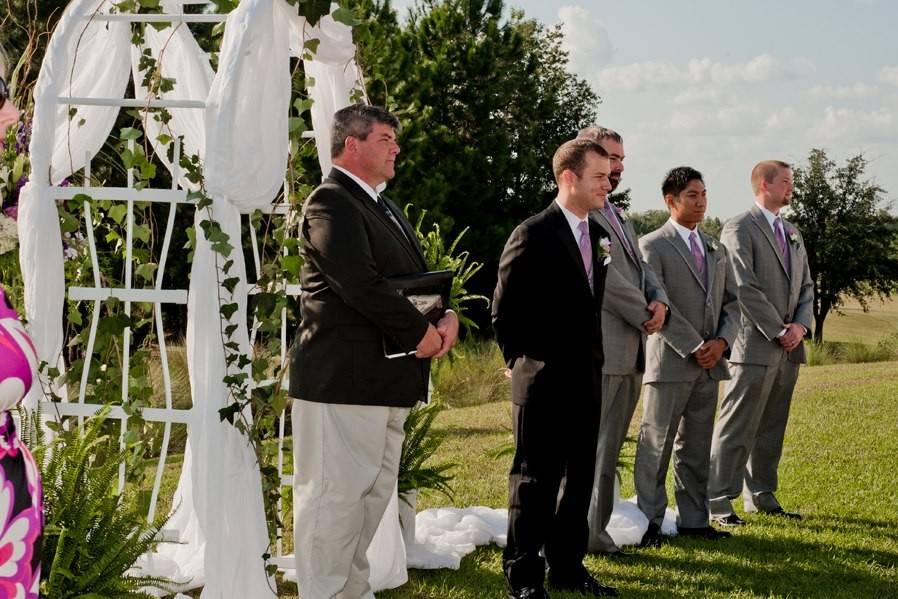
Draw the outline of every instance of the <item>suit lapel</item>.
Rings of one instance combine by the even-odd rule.
[[[412,227],[409,221],[395,203],[384,195],[380,194],[381,199],[387,208],[393,213],[400,225],[403,231],[407,237],[406,242],[411,241],[415,251],[424,271],[429,270],[416,232]],[[395,230],[395,225],[392,226]]]
[[[641,266],[626,248],[631,247],[635,247],[629,239],[622,239],[618,233],[618,229],[609,220],[602,209],[593,211],[598,217],[600,225],[609,232],[608,234],[612,236],[621,246],[624,256],[628,259],[641,271]],[[624,223],[619,221],[620,229],[625,236],[628,234]]]
[[[373,215],[375,219],[381,222],[389,233],[397,242],[419,265],[423,266],[423,270],[427,270],[422,253],[419,247],[414,247],[409,243],[409,239],[416,239],[413,231],[407,239],[402,231],[397,230],[396,226],[384,212],[375,203],[374,199],[352,179],[337,169],[332,169],[328,177],[338,183],[360,202],[362,209]],[[398,222],[402,223],[404,219],[397,217]]]
[[[785,264],[777,243],[774,237],[772,229],[765,216],[757,205],[751,208],[751,213],[754,223],[762,232],[770,245],[772,251],[779,263],[783,272],[786,276],[791,278],[789,272],[787,272]]]
[[[693,277],[706,293],[708,288],[699,273],[690,249],[686,244],[672,223],[668,220],[664,226],[664,230],[667,240],[680,255]],[[706,271],[708,268],[708,256],[706,252]]]
[[[579,271],[582,275],[582,279],[588,291],[588,276],[578,247],[574,240],[574,236],[568,222],[557,203],[554,200],[547,209],[548,214],[554,221],[554,229],[562,244],[567,250],[570,257],[575,263]],[[593,246],[592,255],[595,263],[595,251]],[[593,270],[595,276],[595,264]]]
[[[716,273],[717,255],[717,250],[712,250],[708,241],[709,237],[699,230],[699,237],[703,244],[705,249],[706,272],[707,280],[706,295],[710,295],[712,290],[714,287],[714,281]]]

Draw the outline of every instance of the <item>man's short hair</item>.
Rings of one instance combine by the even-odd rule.
[[[394,130],[399,130],[400,126],[399,120],[391,113],[381,107],[362,104],[354,104],[341,109],[335,113],[332,127],[331,144],[331,158],[337,158],[342,154],[347,137],[354,137],[364,141],[370,133],[375,123],[390,125]]]
[[[662,183],[662,195],[667,196],[668,194],[676,196],[683,192],[691,181],[696,180],[700,181],[704,183],[702,174],[697,170],[687,166],[681,166],[672,169],[667,173]]]
[[[622,136],[615,131],[611,129],[603,127],[597,125],[593,125],[580,130],[577,137],[582,138],[591,139],[600,143],[605,140],[609,139],[617,143],[622,144],[623,142]]]
[[[558,148],[553,156],[552,165],[556,183],[560,182],[560,176],[564,170],[570,170],[577,175],[581,175],[585,162],[585,158],[588,153],[593,152],[597,154],[601,157],[608,157],[608,153],[602,147],[599,143],[591,139],[583,138],[578,138],[564,143]]]
[[[765,160],[756,164],[751,173],[751,182],[753,193],[757,195],[760,188],[761,179],[768,183],[772,183],[777,174],[783,169],[792,169],[791,165],[783,161],[775,160]]]

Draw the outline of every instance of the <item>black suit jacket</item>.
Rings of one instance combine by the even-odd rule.
[[[390,287],[387,277],[427,271],[427,266],[413,229],[395,205],[383,198],[402,226],[405,236],[365,191],[344,173],[334,169],[305,201],[302,227],[301,317],[290,366],[290,395],[303,400],[327,403],[410,407],[418,401],[426,401],[430,361],[409,357],[390,359],[384,357],[383,337],[387,336],[399,348],[412,352],[425,333],[428,322],[411,303]]]
[[[594,293],[590,292],[585,268],[572,232],[559,206],[554,201],[547,209],[525,221],[513,231],[503,251],[499,267],[499,277],[493,300],[492,317],[496,337],[507,364],[512,368],[512,401],[523,406],[531,402],[551,402],[563,405],[569,402],[600,401],[602,360],[601,308],[607,267],[597,259],[596,249],[600,239],[609,235],[596,221],[588,220],[593,252]]]

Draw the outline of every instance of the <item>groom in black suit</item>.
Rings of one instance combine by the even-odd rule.
[[[587,512],[593,484],[601,399],[601,373],[603,362],[601,308],[608,272],[610,293],[614,293],[613,269],[609,269],[608,233],[596,221],[587,218],[589,210],[601,209],[612,186],[609,181],[610,165],[607,152],[594,140],[576,139],[562,144],[552,159],[559,194],[547,209],[525,221],[512,232],[500,259],[498,284],[494,296],[492,317],[497,340],[511,373],[515,454],[509,478],[509,521],[504,563],[510,599],[541,599],[549,597],[544,588],[545,562],[539,553],[543,547],[549,566],[549,586],[559,590],[577,591],[596,596],[616,596],[616,589],[600,585],[583,566],[588,536]]]

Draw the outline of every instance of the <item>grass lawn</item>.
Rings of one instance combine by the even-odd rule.
[[[718,542],[673,539],[660,549],[632,549],[633,556],[621,561],[588,556],[587,565],[601,581],[619,588],[623,597],[820,598],[898,598],[898,406],[898,361],[867,364],[843,364],[803,368],[796,393],[780,470],[781,486],[778,496],[786,508],[801,511],[806,518],[798,523],[757,515],[745,516],[750,524],[734,531],[734,538]],[[502,400],[478,405],[450,408],[439,415],[435,427],[446,439],[436,459],[457,463],[453,506],[506,507],[508,458],[491,458],[493,451],[510,441],[510,407],[507,387],[489,392]],[[400,588],[378,593],[378,599],[483,599],[504,597],[504,581],[501,571],[501,549],[488,545],[463,558],[460,570],[409,570],[409,582]],[[444,496],[423,494],[419,499],[418,509],[450,505]],[[280,582],[279,597],[297,599],[296,585]],[[623,497],[633,496],[632,472],[623,472]],[[448,397],[454,387],[446,385],[443,400],[450,405],[466,405]],[[634,445],[624,448],[625,460],[632,466]],[[582,595],[552,594],[555,599],[573,599]],[[639,407],[630,434],[635,437]],[[177,464],[171,463],[171,475],[175,475]],[[672,499],[672,481],[668,479],[669,495]],[[485,358],[474,354],[474,362]]]
[[[870,302],[870,308],[867,312],[863,311],[857,302],[850,299],[842,309],[842,314],[831,313],[824,322],[824,337],[826,341],[835,342],[859,342],[871,344],[890,334],[898,333],[898,301],[889,298],[883,302],[873,298]]]
[[[780,499],[788,509],[799,509],[806,517],[800,524],[757,515],[747,516],[750,524],[735,531],[732,539],[713,543],[675,538],[660,549],[637,550],[626,561],[589,557],[586,565],[603,581],[618,587],[624,597],[782,597],[873,598],[898,597],[898,403],[898,363],[861,364],[804,368],[796,394],[782,463]],[[509,438],[510,409],[506,401],[445,411],[437,422],[448,437],[440,456],[459,463],[455,506],[485,505],[503,508],[506,498],[508,458],[497,460],[487,454]],[[472,599],[504,597],[500,549],[490,545],[464,558],[460,570],[409,571],[410,581],[403,587],[378,594],[381,599]],[[444,497],[423,496],[420,508],[446,505]],[[624,496],[633,494],[631,474],[624,473]],[[579,595],[556,595],[552,597],[573,598]]]

